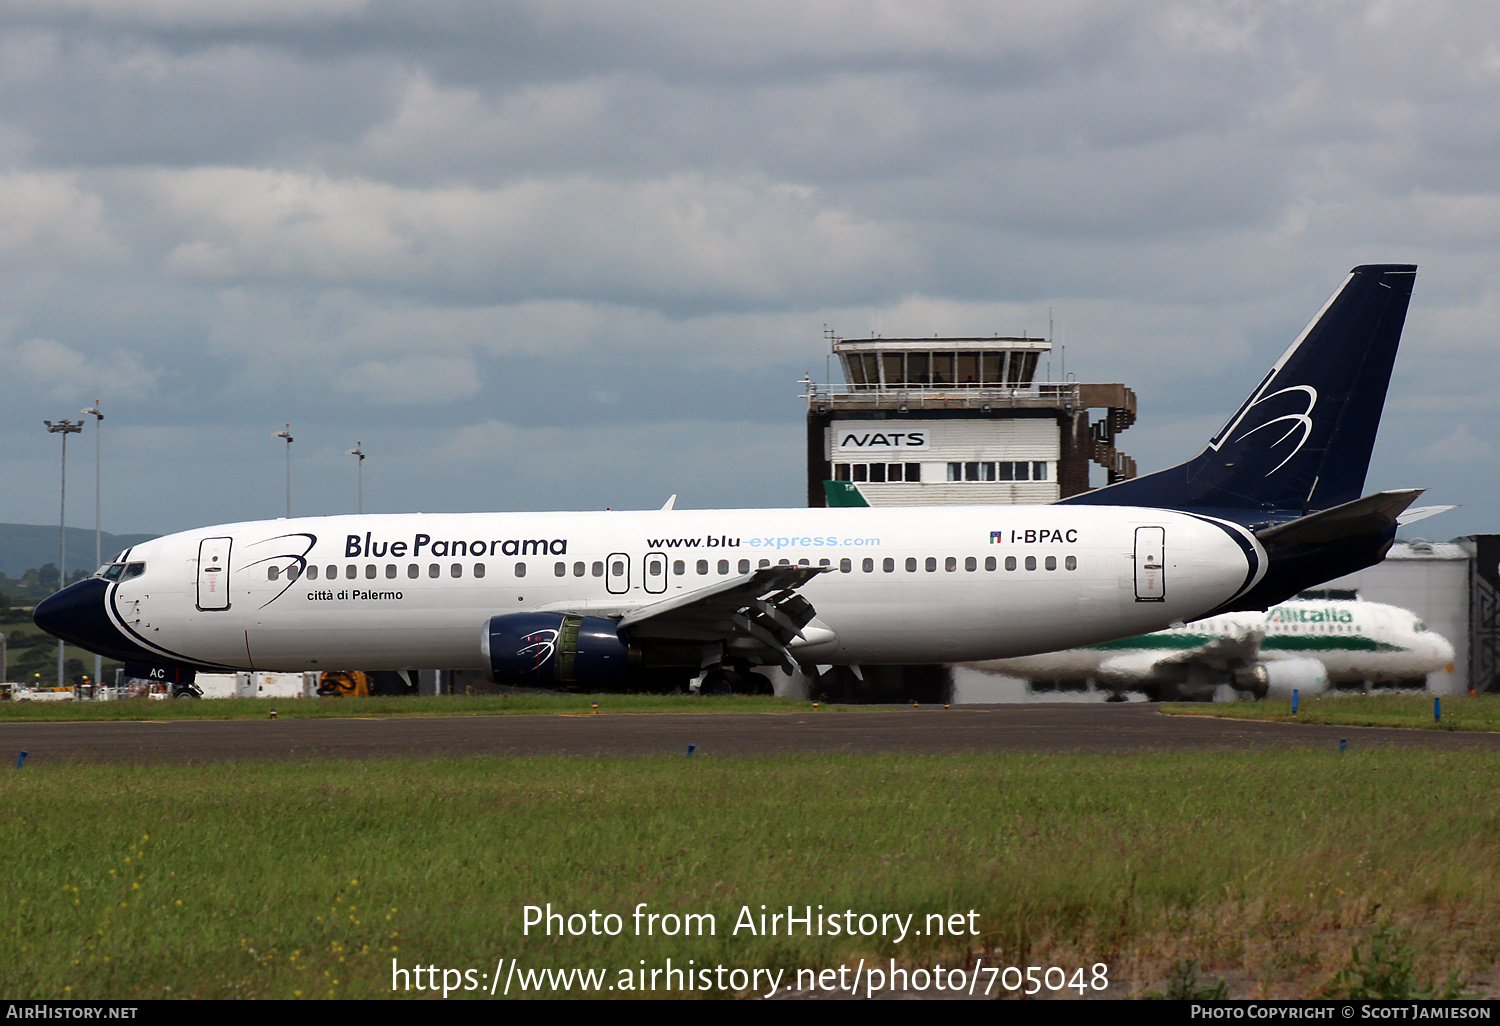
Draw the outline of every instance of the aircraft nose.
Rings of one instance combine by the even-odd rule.
[[[40,602],[34,610],[33,620],[38,627],[57,638],[111,658],[137,660],[150,655],[123,635],[108,619],[105,606],[109,582],[97,577],[83,580],[67,587]]]

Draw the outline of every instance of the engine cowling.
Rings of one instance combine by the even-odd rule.
[[[618,636],[616,620],[554,613],[515,613],[495,616],[487,621],[481,637],[481,648],[493,682],[506,685],[552,688],[581,687],[598,690],[625,685],[631,657],[630,646]]]
[[[1326,690],[1328,685],[1326,668],[1319,660],[1307,658],[1282,660],[1268,660],[1263,663],[1266,671],[1267,688],[1270,695],[1281,698],[1290,698],[1294,689],[1304,696],[1318,694]]]

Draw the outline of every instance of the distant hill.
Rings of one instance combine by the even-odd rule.
[[[59,537],[58,526],[0,524],[0,572],[12,578],[18,578],[26,571],[57,562]],[[79,569],[90,573],[98,565],[95,561],[95,535],[93,529],[67,528],[66,538],[67,562],[66,572],[70,575]],[[102,534],[102,559],[107,560],[124,549],[159,536],[151,534],[114,535],[106,532]]]

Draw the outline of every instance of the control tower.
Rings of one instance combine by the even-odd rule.
[[[1053,346],[1049,338],[1005,337],[830,339],[844,377],[844,384],[817,384],[804,379],[807,408],[807,481],[809,506],[827,505],[824,481],[853,481],[871,506],[1045,503],[1089,490],[1089,461],[1104,467],[1108,484],[1135,477],[1136,461],[1115,448],[1116,436],[1136,420],[1136,393],[1121,383],[1037,382],[1038,365]],[[1104,411],[1092,423],[1088,410]]]

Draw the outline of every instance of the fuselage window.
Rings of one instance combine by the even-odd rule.
[[[924,564],[926,572],[936,572],[937,568],[937,561],[936,557],[927,557]]]
[[[482,563],[476,563],[473,568],[473,576],[476,578],[481,578],[485,577],[486,571],[486,565]]]
[[[985,571],[995,571],[997,567],[997,562],[995,557],[991,556],[985,558]]]
[[[1055,571],[1057,568],[1057,557],[1048,555],[1050,556],[1045,557],[1045,569],[1049,571]]]
[[[582,561],[573,563],[573,575],[580,578],[585,576],[586,572],[586,564]]]
[[[429,565],[428,572],[428,577],[434,579],[439,577],[441,572],[439,564],[434,563]]]
[[[1017,559],[1013,556],[1007,556],[1004,563],[1006,571],[1015,571],[1017,568]]]
[[[729,571],[729,561],[725,560],[719,560],[716,567],[718,575],[728,575]]]
[[[268,566],[267,570],[268,574],[268,581],[278,581],[280,572],[278,567],[273,566]]]
[[[802,566],[810,566],[811,562],[810,559],[805,558],[799,559],[797,565]]]
[[[709,562],[706,560],[698,560],[696,564],[696,572],[700,575],[707,575],[709,572]]]
[[[596,561],[592,563],[591,575],[596,578],[604,576],[604,561]]]
[[[747,559],[738,560],[737,569],[738,574],[744,574],[749,573],[751,568],[750,561]]]
[[[358,570],[357,566],[351,564],[346,566],[345,571],[345,578],[351,580],[356,579],[358,575]]]
[[[778,560],[778,565],[783,566],[787,566],[791,565],[790,560],[784,558]]]
[[[874,558],[863,558],[861,566],[862,572],[867,573],[873,573],[875,568]]]
[[[286,573],[289,580],[296,581],[301,576],[300,569],[294,565],[286,569]]]
[[[367,564],[365,574],[366,579],[374,579],[377,575],[377,567],[373,564]]]
[[[1037,569],[1037,559],[1033,556],[1027,556],[1025,559],[1025,569],[1028,571],[1033,571]]]
[[[450,565],[450,575],[454,578],[462,578],[462,564],[455,563]]]
[[[846,557],[840,560],[839,568],[841,573],[848,573],[852,572],[852,561]]]
[[[325,577],[329,580],[336,580],[338,576],[338,568],[334,565],[330,565],[325,568]]]
[[[617,562],[613,564],[612,563],[611,572],[613,576],[623,578],[625,574],[625,564],[622,562]]]
[[[319,577],[319,567],[315,565],[309,565],[306,574],[309,580],[317,580]]]
[[[559,561],[554,564],[554,573],[557,578],[565,577],[567,573],[567,563]]]
[[[957,570],[957,558],[950,556],[945,559],[944,569],[948,572],[953,572]]]
[[[977,570],[977,561],[976,557],[970,556],[965,558],[965,562],[964,567],[966,571],[973,572]]]
[[[831,560],[825,558],[819,560],[819,567],[826,567],[831,565]]]
[[[890,573],[895,571],[895,560],[891,557],[885,557],[882,562],[882,566],[883,572]]]
[[[916,572],[917,568],[917,559],[914,557],[907,557],[905,560],[905,570],[908,572]]]
[[[685,562],[681,560],[677,560],[673,562],[673,574],[677,576],[681,576],[685,574]]]
[[[762,559],[758,561],[758,568],[766,568],[770,566],[770,561],[767,559]]]
[[[420,567],[414,563],[408,565],[407,572],[408,579],[418,579],[420,572]]]
[[[387,564],[385,570],[385,575],[387,579],[394,579],[397,577],[398,569],[395,564]]]
[[[1077,557],[1069,555],[1065,559],[1065,569],[1070,571],[1077,570]]]

